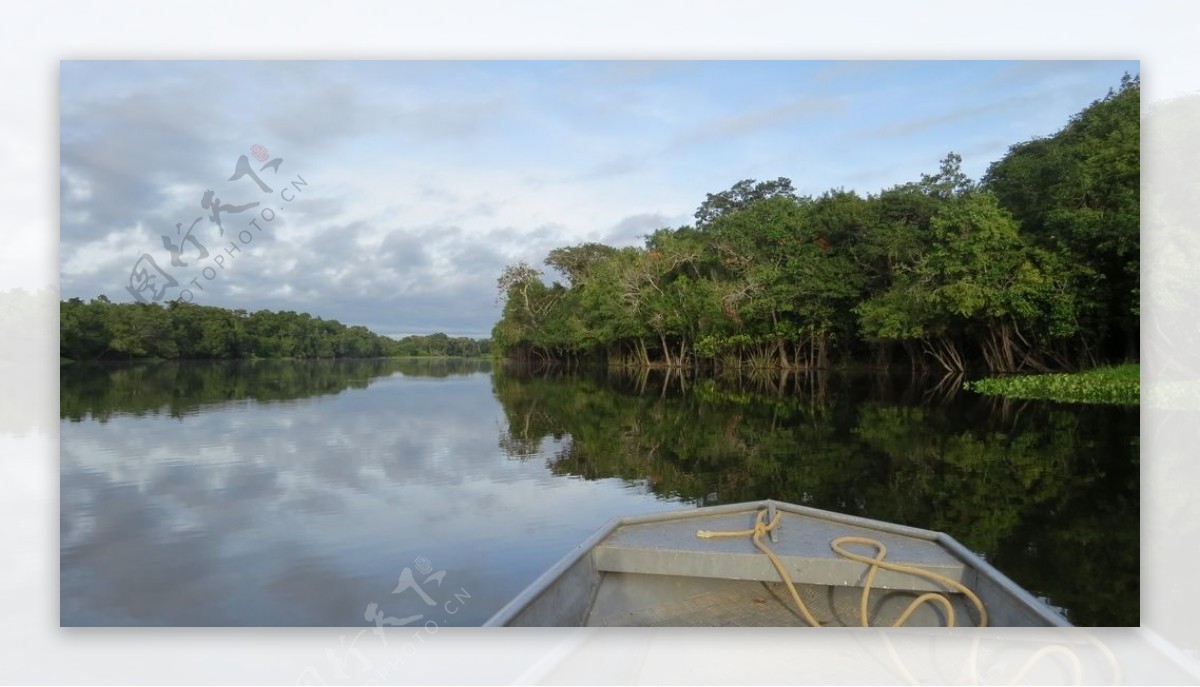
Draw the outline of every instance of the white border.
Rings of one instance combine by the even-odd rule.
[[[812,58],[1010,58],[1141,59],[1145,109],[1177,107],[1172,99],[1200,92],[1195,4],[1184,2],[1056,2],[958,3],[925,1],[816,3],[612,0],[577,2],[361,2],[317,3],[214,0],[206,3],[56,2],[6,4],[0,22],[0,184],[5,246],[0,263],[5,288],[39,289],[57,283],[57,109],[59,60],[105,58],[352,58],[394,59],[541,58],[807,59]],[[305,667],[322,662],[348,630],[65,630],[57,628],[57,370],[49,356],[18,369],[0,367],[0,394],[22,394],[24,410],[2,420],[23,430],[0,434],[0,551],[0,681],[31,683],[292,683],[305,679]],[[430,683],[585,682],[902,682],[907,671],[922,682],[964,682],[967,658],[988,660],[983,682],[1007,682],[1029,653],[1019,654],[1030,635],[989,635],[971,648],[974,638],[840,633],[799,637],[789,632],[595,632],[446,630],[385,681]],[[1198,470],[1195,412],[1143,406],[1143,623],[1153,629],[1154,642],[1136,630],[1095,633],[1118,658],[1126,681],[1168,681],[1154,649],[1159,637],[1185,660],[1200,644],[1192,576],[1199,547],[1194,489]],[[1172,143],[1197,139],[1197,125],[1174,123],[1144,162],[1143,212],[1200,218],[1197,196],[1171,192],[1171,174],[1188,173],[1186,161],[1172,159]],[[1109,682],[1108,658],[1085,639],[1046,634],[1035,639],[1049,645],[1081,642],[1086,684]],[[1181,252],[1192,265],[1190,243],[1167,241],[1179,227],[1145,217],[1144,248]],[[1174,297],[1200,303],[1190,281],[1175,269]],[[1143,314],[1164,308],[1166,292],[1143,288]],[[32,329],[56,335],[57,314],[48,310]],[[1178,351],[1181,362],[1172,379],[1200,371],[1193,358]],[[900,653],[911,659],[903,670],[888,661]],[[1029,676],[1054,681],[1066,674],[1045,672]],[[1143,269],[1161,263],[1144,254]],[[31,336],[29,328],[0,336]],[[1040,670],[1059,670],[1050,658]]]

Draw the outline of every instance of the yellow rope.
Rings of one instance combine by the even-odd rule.
[[[979,627],[987,627],[987,615],[985,607],[976,594],[964,585],[943,575],[912,566],[885,561],[886,547],[879,541],[865,537],[843,536],[831,541],[831,548],[839,555],[871,566],[864,584],[860,607],[861,620],[864,627],[869,626],[867,612],[867,598],[876,573],[879,568],[909,574],[927,579],[943,586],[955,589],[970,599],[978,611],[980,618]],[[954,614],[949,601],[944,595],[931,592],[922,595],[913,600],[893,626],[898,628],[923,603],[935,601],[943,605],[947,612],[947,625],[954,627]],[[849,543],[863,544],[875,547],[877,551],[876,556],[871,558],[847,551],[840,546]]]
[[[766,510],[760,510],[757,514],[754,529],[728,532],[701,530],[697,530],[697,537],[704,538],[735,537],[742,537],[750,535],[755,546],[766,554],[784,581],[804,620],[814,627],[819,626],[819,622],[812,616],[801,599],[784,565],[773,551],[761,541],[761,537],[775,528],[781,519],[782,511],[777,511],[775,516],[768,525],[765,521]]]
[[[877,572],[880,568],[921,577],[948,588],[955,589],[972,601],[979,614],[979,627],[987,627],[987,615],[985,607],[977,595],[964,585],[945,576],[912,566],[885,561],[887,549],[880,541],[864,537],[844,536],[833,540],[830,545],[833,551],[846,558],[867,564],[869,568],[863,587],[860,605],[860,620],[863,627],[869,627],[868,599]],[[750,536],[756,547],[767,555],[785,583],[804,620],[815,627],[820,625],[805,606],[791,578],[781,560],[761,539],[763,535],[773,530],[780,522],[782,511],[778,511],[770,523],[765,522],[766,510],[759,510],[756,516],[754,529],[731,531],[697,530],[697,538],[741,537]],[[899,627],[924,603],[935,603],[941,605],[946,614],[948,627],[955,627],[955,615],[951,602],[941,593],[929,592],[919,596],[911,602],[892,626]],[[872,558],[845,550],[842,544],[863,544],[876,548],[876,556]]]

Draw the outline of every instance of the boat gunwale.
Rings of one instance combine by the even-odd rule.
[[[1017,584],[989,563],[967,548],[953,537],[943,532],[939,534],[937,541],[951,553],[976,569],[977,577],[984,577],[1007,593],[1013,596],[1052,627],[1074,627],[1067,619],[1034,596],[1027,590]]]
[[[584,557],[591,554],[593,549],[621,525],[621,518],[611,520],[569,552],[527,586],[483,624],[483,627],[505,626],[524,610],[554,584],[572,567]]]
[[[768,499],[763,500],[613,518],[584,540],[526,587],[484,623],[483,627],[506,626],[554,584],[569,570],[618,529],[625,526],[672,521],[744,512],[755,512],[760,509],[774,507],[778,510],[833,522],[931,541],[941,546],[976,572],[977,577],[984,577],[1032,611],[1041,619],[1053,627],[1073,627],[1069,621],[948,534],[942,532],[903,525]]]

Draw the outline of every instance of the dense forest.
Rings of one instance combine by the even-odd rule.
[[[452,338],[443,333],[409,336],[398,340],[373,333],[361,326],[347,326],[335,320],[324,320],[305,313],[233,310],[176,301],[165,305],[141,303],[114,303],[102,295],[86,303],[77,297],[60,303],[60,356],[75,360],[150,358],[174,359],[333,358],[360,358],[406,356],[447,356],[464,357],[489,355],[491,342],[463,337]]]
[[[866,196],[836,188],[816,197],[798,195],[789,179],[744,180],[703,200],[692,225],[661,229],[646,237],[644,246],[619,248],[593,243],[556,248],[544,259],[566,282],[545,283],[542,271],[524,262],[506,268],[497,282],[505,309],[491,336],[499,355],[540,363],[571,363],[589,358],[622,367],[812,369],[843,362],[964,370],[984,367],[993,372],[1069,370],[1138,358],[1140,77],[1126,75],[1118,88],[1078,113],[1057,134],[1016,144],[976,182],[961,172],[961,157],[950,152],[935,173]]]

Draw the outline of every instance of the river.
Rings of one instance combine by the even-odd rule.
[[[60,623],[64,626],[477,626],[584,538],[616,516],[770,498],[947,532],[1082,626],[1139,625],[1139,484],[1138,409],[1004,401],[959,390],[962,382],[863,372],[712,379],[653,374],[527,372],[483,361],[373,360],[67,365],[61,371]]]

